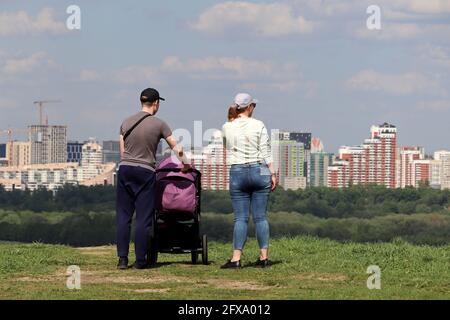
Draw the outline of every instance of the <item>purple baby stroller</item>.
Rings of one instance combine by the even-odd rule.
[[[158,253],[184,254],[191,253],[191,259],[193,264],[197,264],[199,253],[202,257],[202,263],[208,265],[208,247],[206,235],[200,236],[200,220],[201,216],[200,212],[201,190],[201,173],[194,168],[186,174],[181,172],[182,164],[176,157],[172,156],[161,161],[157,167],[156,172],[156,192],[155,211],[148,255],[149,264],[154,265],[157,263]]]

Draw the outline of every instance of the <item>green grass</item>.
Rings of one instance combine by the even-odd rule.
[[[271,259],[276,263],[269,269],[246,267],[240,270],[220,270],[220,266],[229,256],[231,248],[229,244],[210,243],[210,265],[190,265],[190,255],[160,255],[158,269],[116,271],[115,247],[111,246],[86,249],[37,244],[0,243],[0,299],[216,299],[224,300],[231,299],[450,299],[450,246],[442,247],[416,246],[400,241],[376,244],[347,244],[307,237],[271,240]],[[81,269],[81,290],[72,291],[66,288],[66,270],[69,265],[79,265]],[[382,271],[382,290],[370,290],[365,286],[369,275],[365,272],[370,265],[379,265]],[[244,265],[253,262],[258,254],[257,243],[253,239],[248,243],[243,260]]]

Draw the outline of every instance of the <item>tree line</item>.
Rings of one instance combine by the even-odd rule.
[[[375,217],[370,219],[352,218],[336,218],[324,219],[309,215],[279,212],[269,214],[271,238],[305,235],[336,240],[343,242],[357,242],[361,243],[390,242],[400,240],[419,245],[445,245],[450,243],[450,215],[434,214],[418,214],[408,215],[398,214]],[[0,211],[0,241],[33,242],[37,241],[45,243],[78,246],[92,246],[114,244],[116,240],[116,225],[114,213],[42,213],[7,211]],[[201,226],[201,234],[207,234],[210,240],[225,242],[231,242],[233,233],[233,216],[208,213],[203,215]],[[249,224],[249,236],[254,238],[255,232],[253,222]]]
[[[382,186],[355,186],[345,189],[319,188],[309,188],[295,191],[279,189],[270,196],[269,207],[269,212],[290,212],[311,215],[322,218],[372,218],[378,216],[393,214],[440,213],[450,213],[450,190],[438,190],[427,188],[388,189]],[[41,212],[76,212],[80,213],[97,212],[110,212],[115,210],[116,189],[112,186],[98,186],[88,187],[67,185],[54,193],[43,188],[33,192],[28,190],[8,192],[0,185],[0,209],[9,210]],[[229,193],[225,191],[202,191],[201,211],[223,214],[231,214],[233,211]]]

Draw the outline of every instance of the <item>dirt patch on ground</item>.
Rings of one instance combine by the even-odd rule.
[[[205,280],[206,283],[213,286],[217,288],[231,290],[267,290],[275,288],[270,286],[265,286],[252,282],[234,280],[208,279],[210,280]]]
[[[190,279],[181,277],[169,276],[149,276],[145,277],[131,276],[119,276],[117,277],[109,277],[97,279],[88,279],[88,280],[94,280],[94,284],[96,281],[95,280],[102,280],[101,282],[111,283],[115,283],[120,284],[120,283],[131,284],[143,284],[147,283],[156,284],[168,282],[182,283],[183,282],[193,282]]]
[[[124,291],[136,293],[165,293],[169,291],[169,289],[165,288],[160,288],[158,289],[126,289],[122,291]]]
[[[301,273],[294,276],[294,279],[301,280],[314,280],[327,282],[340,281],[344,281],[348,280],[348,277],[342,274],[324,273]]]
[[[113,254],[116,252],[111,247],[103,246],[101,247],[87,247],[77,248],[82,254],[98,256],[108,256]]]
[[[193,283],[194,281],[188,278],[169,275],[152,274],[148,274],[140,276],[128,275],[126,276],[117,274],[116,276],[113,272],[101,271],[85,271],[81,270],[81,282],[85,284],[105,284],[109,283],[122,284],[157,284],[170,282],[173,283],[181,283],[186,282]],[[65,282],[68,276],[65,269],[62,269],[50,275],[31,277],[30,276],[17,278],[16,281],[27,282]]]
[[[269,286],[250,281],[235,280],[229,279],[198,279],[180,276],[162,274],[156,270],[152,270],[147,273],[138,275],[134,274],[126,274],[116,271],[103,271],[85,270],[81,269],[81,284],[130,284],[134,285],[145,284],[149,285],[153,284],[176,283],[182,285],[184,284],[199,288],[202,287],[213,287],[218,289],[233,290],[245,290],[258,291],[267,290],[275,288],[280,288],[280,286]],[[66,269],[60,269],[53,274],[33,277],[28,276],[24,277],[16,278],[15,281],[30,282],[52,282],[65,283],[67,279]],[[331,281],[331,275],[323,274],[308,275],[304,274],[297,276],[297,279],[317,279],[325,281]],[[155,290],[164,290],[162,289],[150,289],[141,290],[151,290],[145,292],[160,292]],[[130,291],[137,292],[138,289],[130,289]],[[338,276],[337,280],[341,279]]]

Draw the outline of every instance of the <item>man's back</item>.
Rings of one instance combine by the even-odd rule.
[[[161,139],[165,139],[172,135],[171,129],[169,127],[164,121],[154,116],[149,116],[138,125],[126,139],[124,151],[122,158],[121,165],[140,166],[154,171],[156,164],[156,150]],[[131,128],[143,117],[149,113],[142,111],[124,120],[120,129],[120,133],[123,137],[127,131]]]

